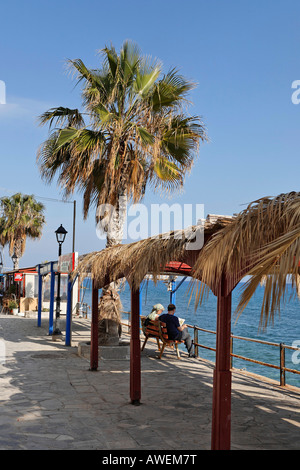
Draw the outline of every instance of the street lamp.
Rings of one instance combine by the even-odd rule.
[[[18,260],[18,258],[15,253],[14,253],[12,257],[13,265],[13,267],[14,271],[16,269],[16,265]]]
[[[67,232],[61,224],[59,228],[55,231],[56,235],[57,243],[58,241],[60,249],[62,244],[65,240],[65,238],[68,232]],[[60,254],[59,255],[60,257]]]
[[[56,298],[56,310],[55,329],[52,336],[53,339],[60,339],[60,338],[62,334],[60,330],[59,324],[60,316],[60,303],[61,299],[60,294],[60,272],[58,269],[57,297]],[[55,231],[56,235],[56,238],[59,245],[59,248],[58,257],[60,257],[62,253],[62,244],[64,243],[67,233],[68,233],[61,224],[61,226]]]

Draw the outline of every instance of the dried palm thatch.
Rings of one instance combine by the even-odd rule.
[[[288,275],[292,282],[295,293],[300,291],[299,261],[300,257],[300,193],[292,192],[278,195],[274,198],[266,197],[254,201],[243,211],[234,218],[220,219],[213,222],[206,221],[204,228],[204,246],[196,254],[191,275],[201,283],[197,285],[195,301],[197,305],[210,289],[215,293],[223,275],[228,279],[228,294],[245,275],[251,276],[244,286],[236,313],[240,314],[249,302],[259,284],[264,282],[265,292],[261,312],[261,326],[266,326],[269,320],[273,321],[275,312],[280,312],[280,302],[285,299]],[[185,261],[187,253],[187,242],[191,240],[197,226],[181,231],[176,231],[150,238],[127,245],[118,245],[101,251],[88,254],[81,257],[76,273],[90,273],[99,288],[124,276],[132,286],[138,286],[147,274],[152,274],[155,281],[165,265],[171,261]]]
[[[172,260],[181,260],[184,254],[186,244],[193,231],[193,228],[187,231],[176,231],[164,234],[129,244],[123,245],[120,244],[112,247],[107,248],[99,252],[95,252],[82,256],[79,260],[78,267],[75,273],[90,273],[96,285],[100,288],[123,277],[134,287],[139,285],[143,280],[146,274],[151,273],[155,281],[161,272],[163,266]]]
[[[253,202],[232,221],[232,223],[213,235],[210,240],[204,247],[195,264],[195,276],[203,281],[197,291],[197,301],[201,301],[208,286],[218,285],[224,272],[231,281],[231,288],[246,274],[250,276],[249,280],[245,283],[236,314],[240,314],[247,305],[259,284],[264,281],[265,290],[261,312],[261,326],[267,326],[269,319],[273,321],[275,312],[280,313],[280,302],[285,299],[287,281],[290,277],[296,293],[299,282],[300,238],[300,193],[293,192],[285,194],[281,194],[274,198],[265,197]]]
[[[147,273],[152,275],[155,282],[166,264],[172,261],[186,261],[186,253],[191,246],[198,230],[204,230],[204,240],[210,237],[215,231],[219,230],[232,220],[228,218],[218,218],[213,222],[206,221],[204,225],[196,225],[183,230],[172,231],[129,244],[110,247],[98,252],[93,252],[80,257],[77,269],[74,273],[82,276],[86,273],[90,273],[98,288],[100,288],[123,277],[134,287],[140,285]],[[195,256],[199,255],[199,251],[195,250]]]

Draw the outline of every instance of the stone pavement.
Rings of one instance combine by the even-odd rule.
[[[63,342],[54,342],[48,335],[48,320],[43,318],[41,328],[37,327],[36,319],[0,314],[0,439],[0,450],[58,450],[93,449],[109,451],[125,450],[129,451],[146,450],[174,451],[179,450],[209,450],[211,435],[212,393],[212,365],[200,359],[188,359],[184,354],[181,361],[177,361],[175,352],[171,351],[158,361],[155,345],[148,344],[142,354],[142,405],[131,406],[129,396],[129,361],[109,360],[99,362],[99,369],[96,373],[89,370],[89,361],[77,355],[77,342],[90,339],[89,321],[82,319],[73,320],[72,347],[66,347]],[[246,376],[240,372],[233,372],[232,412],[232,450],[300,449],[300,389],[283,389],[269,382]]]

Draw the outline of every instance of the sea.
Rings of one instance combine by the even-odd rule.
[[[264,293],[264,286],[259,286],[246,308],[238,318],[235,313],[244,283],[240,283],[234,290],[232,296],[232,335],[257,340],[274,343],[276,346],[233,338],[233,354],[259,361],[276,366],[280,366],[280,352],[279,343],[300,348],[300,299],[292,293],[292,287],[285,297],[285,302],[281,305],[280,314],[276,314],[273,322],[269,323],[263,330],[260,326],[260,320],[262,301]],[[176,315],[184,319],[187,324],[211,331],[216,331],[217,299],[211,292],[195,310],[195,299],[191,293],[191,281],[178,277],[176,281]],[[165,313],[170,300],[167,282],[159,281],[155,283],[150,279],[141,285],[141,315],[147,315],[156,303],[161,303],[165,308]],[[280,371],[276,369],[233,357],[233,367],[252,373],[261,375],[280,382]],[[91,280],[87,277],[82,283],[80,291],[80,302],[86,304],[87,316],[91,317]],[[285,349],[285,367],[300,371],[300,351]],[[130,309],[130,287],[125,281],[120,292],[123,309],[123,318],[128,321]],[[215,348],[216,342],[216,334],[198,331],[198,343],[211,348]],[[286,384],[300,387],[300,375],[286,371]],[[215,352],[204,348],[199,348],[199,357],[215,362]],[[193,329],[189,328],[189,331],[193,338]],[[185,350],[184,345],[180,345]]]

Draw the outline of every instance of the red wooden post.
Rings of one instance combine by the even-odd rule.
[[[217,316],[216,356],[216,361],[214,373],[213,396],[212,436],[211,445],[212,450],[230,450],[231,434],[231,381],[230,358],[231,317],[231,292],[226,296],[226,280],[223,274],[218,293]]]
[[[139,288],[135,289],[131,287],[131,330],[130,353],[130,393],[131,403],[135,405],[139,405],[141,397],[141,358],[140,335],[140,293]]]
[[[98,367],[98,288],[95,287],[95,283],[93,280],[92,293],[92,311],[91,334],[91,339],[90,362],[90,371],[96,371]]]

